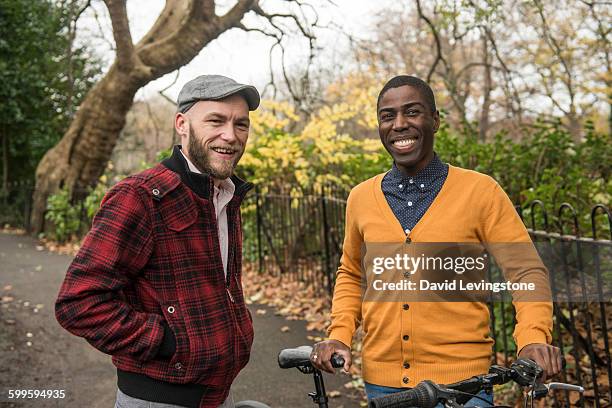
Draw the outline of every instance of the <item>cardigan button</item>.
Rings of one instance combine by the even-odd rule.
[[[408,310],[409,308],[409,304],[404,304],[403,307],[404,310]]]
[[[403,381],[404,384],[407,384],[409,382],[409,378],[407,377],[403,377],[402,381]]]
[[[403,363],[403,367],[406,369],[410,368],[410,366],[409,361],[408,363],[407,361]]]
[[[407,335],[405,335],[402,337],[404,341],[408,341],[409,340],[409,336]]]

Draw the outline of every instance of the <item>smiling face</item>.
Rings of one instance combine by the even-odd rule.
[[[248,105],[244,98],[238,95],[234,95],[218,101],[199,101],[185,113],[177,113],[175,119],[175,129],[181,135],[182,151],[201,172],[207,173],[217,181],[230,177],[244,152],[250,127]]]
[[[393,158],[399,170],[408,175],[413,175],[427,165],[432,159],[434,155],[433,151],[434,135],[437,131],[439,126],[439,111],[432,112],[424,97],[416,87],[406,85],[395,88],[390,88],[381,97],[378,110],[379,136],[385,148]]]

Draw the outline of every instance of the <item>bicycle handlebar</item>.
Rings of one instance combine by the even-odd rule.
[[[536,363],[528,359],[519,359],[508,368],[495,365],[491,367],[488,374],[473,377],[469,379],[445,386],[441,386],[431,381],[424,381],[420,383],[413,389],[373,399],[369,403],[369,408],[397,408],[408,407],[433,408],[441,401],[452,401],[452,406],[461,407],[456,401],[460,399],[466,399],[465,394],[475,394],[484,389],[492,389],[492,385],[501,384],[513,381],[524,387],[533,387],[529,394],[530,397],[539,398],[546,396],[549,390],[562,389],[573,391],[584,392],[582,387],[561,383],[540,384],[536,382],[541,375],[542,370]]]
[[[444,389],[431,381],[424,381],[420,383],[413,389],[373,399],[369,404],[369,408],[398,408],[409,407],[432,408],[436,406],[440,397],[439,393],[447,393]]]
[[[293,349],[285,349],[280,352],[278,356],[279,367],[284,369],[298,367],[306,368],[312,366],[310,359],[310,355],[312,351],[312,346],[301,346]],[[343,367],[345,362],[344,358],[337,354],[333,354],[330,360],[331,363],[334,368],[339,368]]]

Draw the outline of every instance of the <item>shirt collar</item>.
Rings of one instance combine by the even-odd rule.
[[[408,180],[412,180],[414,182],[425,182],[429,184],[436,179],[444,175],[446,171],[446,165],[440,159],[437,154],[434,153],[433,159],[422,169],[412,176],[404,175],[397,167],[394,162],[391,171],[390,169],[389,175],[390,179],[395,182],[400,182]]]

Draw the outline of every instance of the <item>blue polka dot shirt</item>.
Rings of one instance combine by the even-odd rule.
[[[448,165],[442,162],[435,153],[434,157],[426,167],[413,176],[407,176],[401,173],[394,163],[391,171],[386,174],[382,181],[382,190],[390,207],[403,228],[404,232],[408,235],[429,208],[440,191],[448,175]]]

